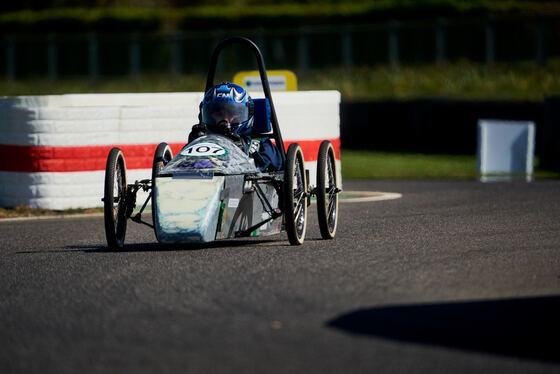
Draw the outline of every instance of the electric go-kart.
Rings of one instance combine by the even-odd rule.
[[[264,134],[273,139],[283,158],[283,171],[261,172],[255,167],[254,160],[237,145],[235,138],[212,134],[200,137],[184,146],[180,153],[174,157],[167,143],[158,144],[154,155],[151,179],[146,179],[127,184],[125,156],[119,148],[112,148],[107,159],[104,192],[104,216],[106,237],[109,248],[117,250],[123,248],[128,219],[153,227],[158,243],[194,243],[241,237],[269,235],[285,230],[292,245],[303,244],[306,231],[307,214],[312,195],[316,195],[318,218],[321,234],[324,239],[333,239],[336,232],[338,216],[338,195],[341,191],[338,186],[334,149],[330,141],[323,141],[319,149],[317,165],[317,187],[308,186],[308,172],[305,168],[303,153],[298,143],[292,143],[285,152],[261,52],[253,42],[245,38],[235,37],[223,41],[215,48],[211,60],[205,92],[212,87],[218,58],[224,47],[233,44],[244,44],[252,50],[257,60],[265,98],[254,100],[254,117],[253,134],[260,136]],[[139,211],[135,212],[137,193],[140,189],[149,193]],[[152,224],[143,221],[141,215],[151,198]]]

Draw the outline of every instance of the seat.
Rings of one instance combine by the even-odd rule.
[[[252,130],[251,135],[255,135],[268,134],[271,132],[271,124],[270,119],[271,115],[271,111],[269,102],[267,98],[261,98],[259,99],[253,99],[254,107],[254,121]]]

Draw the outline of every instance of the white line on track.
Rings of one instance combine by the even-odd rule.
[[[368,191],[343,191],[341,199],[340,197],[339,202],[353,202],[369,202],[376,201],[391,200],[401,198],[403,194],[390,192]]]
[[[79,218],[83,218],[102,217],[104,213],[86,213],[82,214],[73,214],[55,215],[33,216],[20,217],[6,218],[0,218],[0,223],[7,222],[23,221],[36,220],[62,219]]]
[[[367,191],[344,191],[339,201],[341,203],[372,202],[376,201],[391,200],[401,198],[403,194],[389,192]],[[84,218],[99,217],[103,216],[103,213],[89,213],[85,214],[78,214],[56,215],[35,216],[4,218],[0,218],[0,223],[5,222],[27,221],[32,220],[62,219],[75,218]],[[149,212],[149,208],[143,212]]]

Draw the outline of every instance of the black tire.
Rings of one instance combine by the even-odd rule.
[[[107,161],[105,175],[104,198],[104,217],[106,237],[109,249],[114,250],[123,249],[127,224],[126,209],[126,191],[127,187],[126,176],[126,166],[124,156],[122,152],[119,148],[112,148],[108,156]]]
[[[285,225],[289,240],[292,245],[301,245],[304,241],[306,231],[308,190],[303,153],[300,146],[296,143],[292,143],[289,147],[287,153],[284,180],[284,205]]]
[[[155,220],[156,204],[157,204],[154,193],[155,189],[156,179],[157,176],[161,170],[173,157],[172,152],[170,147],[167,143],[163,142],[158,145],[156,149],[153,160],[152,173],[152,179],[151,177],[152,185],[151,195],[152,204],[151,202],[152,220],[155,234],[157,239],[157,233],[155,225]]]
[[[323,239],[332,239],[335,237],[338,218],[338,185],[336,165],[336,161],[333,147],[330,141],[326,140],[321,143],[318,155],[317,168],[317,185],[316,190],[318,219],[321,235]]]

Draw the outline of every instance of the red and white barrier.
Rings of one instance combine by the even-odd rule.
[[[192,125],[198,122],[198,109],[203,93],[151,93],[147,94],[88,94],[0,98],[0,206],[25,205],[50,209],[59,209],[101,206],[106,158],[111,148],[116,145],[123,149],[127,166],[127,176],[129,184],[137,179],[150,178],[153,153],[160,142],[169,142],[175,155],[185,143]],[[295,140],[302,145],[307,167],[310,171],[312,184],[314,180],[318,148],[323,139],[330,139],[333,143],[340,170],[339,92],[334,91],[273,92],[275,108],[286,146]]]

